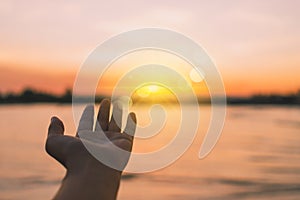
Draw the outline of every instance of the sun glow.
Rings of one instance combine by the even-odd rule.
[[[143,98],[147,97],[151,95],[153,96],[154,95],[163,95],[167,93],[170,93],[170,91],[167,91],[169,90],[161,86],[153,84],[149,85],[143,86],[137,89],[136,91],[137,95]]]
[[[150,85],[145,85],[141,87],[140,87],[133,93],[132,98],[134,102],[153,102],[151,103],[158,102],[172,102],[176,101],[176,97],[171,90],[163,86],[156,84],[148,84]]]
[[[147,86],[146,90],[147,89],[152,93],[158,92],[159,88],[159,86],[155,85],[151,85]]]

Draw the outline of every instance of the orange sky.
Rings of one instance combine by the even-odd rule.
[[[286,93],[295,91],[300,88],[300,50],[299,1],[248,1],[202,1],[176,2],[170,0],[164,1],[133,1],[129,4],[117,1],[104,1],[48,2],[25,1],[21,2],[3,0],[0,4],[0,92],[19,91],[25,87],[30,87],[51,92],[61,93],[68,87],[72,87],[77,72],[80,68],[81,64],[92,50],[99,44],[114,35],[127,30],[146,27],[164,27],[185,34],[204,47],[217,65],[223,77],[226,89],[228,95],[249,95],[255,93]]]

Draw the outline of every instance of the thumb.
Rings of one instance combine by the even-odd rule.
[[[64,125],[62,121],[58,118],[54,116],[54,117],[51,118],[51,122],[48,129],[48,136],[53,135],[63,135],[64,133]]]
[[[45,146],[46,152],[58,161],[63,165],[65,166],[65,156],[63,153],[63,149],[65,142],[63,135],[64,133],[64,127],[63,123],[60,119],[56,117],[52,117],[51,120],[51,122],[48,129],[48,138],[47,138]],[[54,137],[54,136],[58,136],[59,137]]]

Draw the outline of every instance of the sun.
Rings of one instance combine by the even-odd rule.
[[[136,90],[137,95],[143,98],[147,97],[151,95],[151,96],[156,95],[161,95],[167,92],[167,89],[161,86],[154,84],[148,84],[150,85],[146,85],[141,87]]]
[[[176,97],[175,96],[171,90],[163,86],[156,84],[151,84],[153,83],[145,85],[144,85],[136,89],[132,96],[132,99],[134,102],[151,103],[171,102],[176,101]]]
[[[159,86],[157,85],[148,85],[150,86],[146,86],[145,89],[149,91],[150,93],[154,93],[159,91]]]

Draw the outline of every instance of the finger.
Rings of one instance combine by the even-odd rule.
[[[51,122],[48,129],[48,136],[53,135],[63,135],[64,133],[64,125],[62,121],[58,118],[54,116],[54,117],[51,118]]]
[[[79,123],[77,132],[76,136],[78,137],[78,132],[85,130],[89,130],[91,131],[93,130],[94,118],[94,106],[92,105],[88,105],[84,110]]]
[[[133,139],[136,129],[137,120],[136,117],[135,113],[130,113],[127,118],[127,122],[126,126],[124,130],[124,134],[126,134],[132,138]]]
[[[102,129],[103,131],[107,131],[108,130],[109,122],[110,105],[111,103],[109,99],[104,99],[103,101],[102,99],[97,117],[96,131]]]
[[[109,124],[108,131],[116,132],[120,132],[121,131],[122,121],[122,106],[121,104],[116,102],[117,103],[113,103],[113,111],[110,123]]]

